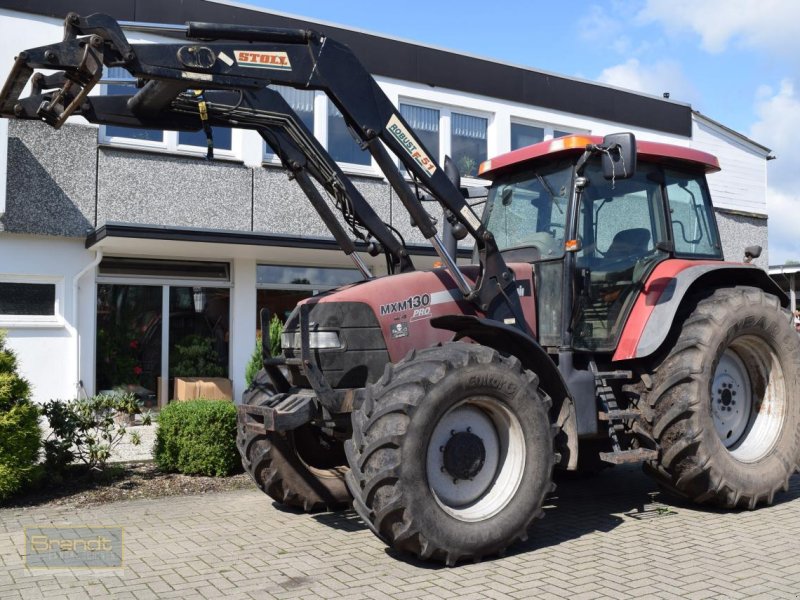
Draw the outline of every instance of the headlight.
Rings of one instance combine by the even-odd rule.
[[[310,349],[320,349],[339,348],[341,345],[337,332],[309,332],[309,345]],[[282,333],[281,338],[281,343],[283,348],[287,348],[300,349],[302,336],[300,332],[291,332],[289,333]]]

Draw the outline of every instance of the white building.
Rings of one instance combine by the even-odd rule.
[[[88,393],[124,384],[137,384],[166,399],[170,394],[174,364],[188,345],[207,345],[216,355],[214,373],[231,378],[236,399],[244,389],[244,369],[254,347],[259,306],[281,315],[301,297],[356,278],[351,264],[339,250],[299,190],[287,177],[254,131],[216,131],[216,162],[204,162],[205,138],[200,134],[141,132],[76,122],[56,131],[40,123],[0,121],[0,327],[5,328],[38,401],[75,396],[80,386]],[[453,155],[466,175],[479,161],[520,146],[567,133],[634,132],[638,138],[694,147],[717,155],[723,170],[709,178],[727,259],[739,260],[746,245],[761,244],[765,250],[758,264],[767,265],[766,166],[769,150],[681,103],[331,25],[210,0],[163,3],[86,0],[80,4],[85,13],[106,12],[121,20],[176,23],[190,20],[315,28],[350,45],[434,153]],[[358,151],[341,118],[322,93],[290,91],[285,95],[383,218],[402,232],[420,264],[432,261],[434,252],[424,245],[369,155]],[[52,1],[0,0],[0,77],[5,78],[19,50],[60,41],[67,3]],[[383,271],[382,259],[363,256],[377,274]],[[131,36],[132,41],[154,40],[148,36]],[[102,93],[115,93],[117,86],[106,86]]]

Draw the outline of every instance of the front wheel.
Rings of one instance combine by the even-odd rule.
[[[462,559],[476,559],[500,552],[518,539],[526,539],[526,532],[533,519],[542,515],[543,498],[552,489],[553,433],[548,414],[550,399],[538,388],[536,375],[522,369],[518,360],[501,356],[489,348],[473,344],[454,343],[413,353],[387,370],[375,385],[370,387],[362,407],[353,413],[353,437],[345,446],[351,470],[347,478],[357,512],[379,537],[392,547],[428,559],[441,560],[451,565]]]
[[[340,509],[349,504],[351,499],[344,480],[347,467],[342,442],[327,434],[318,427],[308,424],[291,431],[283,432],[252,433],[245,427],[246,423],[240,422],[238,427],[237,446],[241,456],[243,466],[259,488],[280,504],[310,512]],[[275,394],[268,382],[265,372],[261,370],[256,377],[253,387],[245,393],[245,401],[250,404],[265,405],[273,401]]]
[[[754,287],[717,289],[711,296],[699,302],[685,322],[673,349],[657,370],[650,399],[653,436],[660,446],[659,459],[650,464],[651,471],[669,488],[696,501],[730,508],[744,506],[752,509],[761,502],[771,503],[777,490],[788,488],[789,479],[800,462],[800,342],[777,298]]]

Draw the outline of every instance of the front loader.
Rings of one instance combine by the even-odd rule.
[[[485,161],[479,174],[491,182],[481,216],[466,200],[452,162],[443,169],[349,49],[318,32],[202,23],[173,26],[119,23],[105,15],[66,19],[64,42],[21,52],[0,95],[0,115],[60,125],[75,114],[94,123],[195,131],[213,125],[254,129],[271,145],[365,280],[300,302],[283,327],[281,356],[263,355],[264,366],[239,407],[238,447],[249,475],[276,502],[310,511],[352,505],[371,530],[393,548],[450,564],[496,554],[526,535],[552,488],[553,471],[641,461],[663,486],[694,501],[730,508],[770,504],[800,464],[800,343],[792,327],[787,298],[762,270],[749,263],[761,250],[751,246],[745,262],[724,262],[705,174],[720,169],[715,157],[696,150],[637,140],[630,134],[565,137],[537,144]],[[383,222],[272,86],[277,84],[324,91],[340,111],[364,151],[369,152],[423,236],[433,245],[443,267],[416,271],[401,237]],[[454,235],[474,241],[473,265],[459,265],[421,202],[423,193],[439,203]],[[89,96],[104,67],[124,67],[142,83],[131,96]],[[185,36],[175,43],[129,44],[123,28]],[[375,278],[359,255],[359,249],[386,254],[388,276]],[[56,74],[34,76],[31,97],[19,98],[34,69],[56,70]],[[312,180],[331,196],[326,202]]]

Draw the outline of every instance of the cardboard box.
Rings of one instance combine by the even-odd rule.
[[[173,399],[179,401],[189,400],[198,398],[215,399],[223,399],[232,400],[232,381],[226,378],[180,377],[174,378],[174,388]]]

